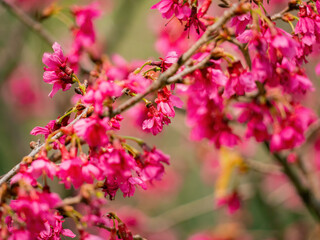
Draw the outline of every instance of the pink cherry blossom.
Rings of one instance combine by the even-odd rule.
[[[53,178],[56,174],[57,168],[57,166],[46,157],[46,153],[44,151],[42,154],[38,156],[38,158],[34,160],[31,164],[30,169],[29,167],[28,172],[30,172],[35,179],[39,178],[42,175],[47,176],[53,180]]]
[[[68,60],[67,59],[63,54],[61,47],[58,43],[55,42],[52,47],[54,51],[53,55],[49,53],[44,53],[42,60],[44,64],[48,66],[44,68],[45,71],[43,75],[43,79],[46,83],[53,84],[53,88],[49,95],[51,97],[52,97],[56,94],[59,89],[61,89],[65,91],[70,89],[73,82],[72,76],[73,72],[73,70],[69,67],[67,65]]]
[[[72,8],[72,12],[75,16],[76,22],[79,28],[75,30],[74,35],[75,33],[75,43],[79,48],[84,47],[88,47],[92,45],[95,41],[95,33],[93,23],[93,19],[99,17],[101,13],[99,9],[99,6],[97,2],[95,2],[91,4],[86,6],[75,6]]]
[[[61,235],[72,238],[76,237],[76,235],[69,229],[63,229],[62,224],[65,221],[61,219],[63,218],[63,217],[57,214],[54,216],[55,220],[54,224],[52,225],[47,221],[43,224],[45,224],[45,230],[41,231],[38,237],[39,240],[56,240],[61,239]]]
[[[122,93],[122,88],[116,83],[112,81],[108,81],[102,78],[99,78],[96,82],[94,86],[88,89],[86,94],[83,98],[83,101],[88,104],[93,104],[97,113],[102,114],[104,109],[104,102],[114,97],[119,97]]]
[[[216,203],[218,207],[220,207],[225,205],[229,208],[228,209],[229,214],[233,214],[234,213],[238,210],[239,210],[241,204],[240,201],[239,197],[236,191],[228,196],[217,199],[217,203]]]
[[[162,131],[163,127],[165,124],[167,125],[171,122],[169,118],[165,115],[157,110],[153,105],[149,105],[151,106],[148,106],[148,118],[143,121],[142,125],[142,129],[145,130],[150,130],[154,136],[155,135],[156,135]]]
[[[106,133],[106,131],[110,129],[110,127],[108,123],[108,119],[104,118],[105,119],[100,119],[98,116],[94,116],[89,118],[79,120],[74,126],[75,131],[78,136],[83,138],[88,144],[89,146],[93,147],[97,147],[106,145],[108,143],[109,139]]]
[[[139,159],[138,163],[142,164],[141,165],[142,173],[141,171],[142,177],[142,179],[146,181],[161,180],[162,177],[164,173],[164,168],[163,163],[168,164],[169,164],[169,159],[170,159],[168,155],[166,155],[159,150],[155,148],[154,148],[149,151],[145,149],[144,153]]]
[[[159,98],[155,99],[155,103],[157,103],[157,110],[165,115],[169,117],[174,117],[175,115],[175,113],[174,106],[180,108],[183,106],[183,103],[178,96],[173,96],[171,92],[166,88],[168,87],[164,87],[162,90],[158,91],[158,97]]]
[[[231,26],[235,27],[235,34],[238,35],[244,32],[245,31],[247,26],[252,22],[252,18],[250,14],[248,12],[247,14],[243,14],[239,16],[236,16],[231,19],[230,24]]]
[[[179,19],[184,20],[190,16],[191,12],[191,10],[187,3],[181,3],[184,1],[176,0],[161,0],[160,2],[152,6],[151,9],[158,9],[162,15],[162,17],[168,19],[172,17],[174,15]]]
[[[33,236],[33,239],[42,231],[46,229],[46,223],[53,225],[55,224],[55,212],[57,211],[52,209],[61,201],[58,195],[54,193],[40,192],[33,190],[28,193],[21,189],[19,193],[18,197],[10,202],[10,206],[17,215],[19,220],[25,222],[25,228],[29,231],[31,236]]]
[[[139,74],[135,74],[133,73],[129,75],[128,79],[124,81],[124,87],[128,88],[131,92],[136,93],[140,93],[144,92],[151,83],[152,82],[151,80],[144,77]]]

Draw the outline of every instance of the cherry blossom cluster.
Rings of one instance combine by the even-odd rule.
[[[114,213],[105,214],[99,209],[106,202],[105,197],[113,201],[120,190],[125,198],[133,196],[137,187],[147,189],[148,184],[161,180],[165,172],[165,165],[169,165],[170,157],[138,137],[122,135],[123,121],[127,116],[123,112],[130,108],[132,119],[141,131],[158,136],[171,122],[179,109],[186,110],[187,123],[191,130],[191,139],[198,140],[206,139],[220,151],[224,163],[221,167],[225,174],[217,188],[217,206],[227,205],[231,214],[240,208],[240,194],[236,187],[227,192],[231,170],[246,172],[245,165],[239,155],[227,151],[225,147],[233,148],[252,138],[257,142],[266,144],[272,154],[285,150],[291,152],[305,142],[305,133],[317,119],[316,114],[302,103],[304,96],[315,89],[307,75],[304,66],[315,45],[320,43],[320,2],[289,1],[287,9],[278,20],[269,15],[260,1],[233,3],[226,1],[219,5],[226,9],[224,14],[219,17],[211,14],[210,7],[216,5],[210,0],[161,0],[150,8],[159,10],[163,18],[169,21],[166,29],[158,31],[157,49],[162,55],[156,60],[150,59],[145,62],[128,63],[118,54],[110,58],[93,56],[92,48],[96,41],[94,20],[101,15],[98,4],[94,3],[86,6],[73,6],[71,12],[76,24],[72,28],[73,44],[66,55],[59,43],[55,42],[50,53],[44,53],[42,60],[44,65],[43,82],[53,85],[49,97],[54,98],[60,90],[67,91],[74,87],[75,95],[72,100],[74,104],[69,110],[43,127],[35,127],[30,134],[44,136],[44,144],[32,142],[31,147],[37,150],[35,154],[25,157],[8,183],[1,186],[0,195],[0,239],[58,239],[77,236],[70,230],[62,227],[65,218],[69,217],[74,220],[81,239],[107,239],[89,234],[88,227],[99,227],[107,231],[109,239],[135,239],[126,224]],[[51,191],[49,181],[56,180],[68,189],[73,188],[79,192],[72,204]],[[81,74],[82,63],[81,59],[87,53],[96,65],[87,75]],[[290,33],[277,26],[279,19],[293,28]],[[81,202],[86,205],[84,213],[71,206]],[[176,25],[182,29],[181,35],[174,31]],[[208,239],[199,235],[190,239]],[[297,17],[291,14],[292,9],[298,11]],[[291,23],[297,19],[296,26]]]

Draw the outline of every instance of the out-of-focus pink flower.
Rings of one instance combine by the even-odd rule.
[[[107,144],[109,140],[106,131],[110,129],[107,118],[101,119],[98,116],[94,116],[89,118],[79,120],[74,126],[75,131],[78,136],[83,138],[88,144],[90,147],[94,147],[103,146]]]
[[[55,217],[55,220],[54,225],[52,225],[47,221],[43,224],[45,224],[45,230],[41,231],[38,237],[39,240],[57,240],[61,238],[61,235],[68,237],[73,238],[76,236],[70,229],[63,229],[62,224],[64,221],[61,219],[64,218],[60,215],[56,214],[54,217]]]
[[[13,109],[15,114],[19,117],[23,118],[27,117],[42,116],[48,114],[48,110],[54,108],[52,102],[48,101],[47,97],[43,90],[37,83],[39,79],[37,77],[30,69],[30,67],[26,66],[20,66],[14,69],[12,73],[1,86],[1,95],[7,104]]]
[[[38,11],[43,9],[48,6],[56,0],[9,0],[9,1],[14,3],[18,6],[24,9],[25,11],[32,12]]]
[[[33,161],[32,161],[31,165],[28,170],[28,172],[30,172],[35,179],[39,178],[40,176],[44,174],[46,176],[47,176],[53,180],[53,178],[55,175],[57,170],[57,166],[52,162],[48,159],[45,152],[43,152],[39,154],[39,156]]]
[[[54,193],[40,192],[33,190],[29,192],[25,192],[25,190],[19,189],[18,197],[10,202],[10,206],[17,215],[18,219],[26,224],[25,229],[30,232],[30,236],[34,236],[30,239],[36,239],[36,238],[40,232],[46,229],[46,225],[47,221],[50,225],[55,225],[56,217],[55,219],[55,214],[57,210],[54,210],[54,207],[61,202],[61,201],[58,195]]]
[[[246,13],[248,14],[243,14],[239,16],[235,16],[231,19],[230,24],[231,26],[235,27],[235,34],[238,35],[244,32],[247,26],[252,22],[252,18],[250,13]]]
[[[174,19],[169,22],[171,23],[164,27],[160,26],[155,27],[154,30],[157,35],[157,40],[155,44],[156,49],[161,55],[165,56],[171,52],[175,52],[180,55],[186,51],[195,41],[200,36],[192,31],[189,33],[186,31],[184,31],[184,27],[178,19]],[[151,22],[159,22],[155,20]]]
[[[220,207],[224,205],[226,205],[228,208],[229,213],[232,214],[236,212],[240,207],[241,203],[240,202],[239,196],[238,196],[237,192],[235,192],[227,196],[217,199],[217,206]]]
[[[189,95],[188,106],[187,122],[192,129],[191,136],[193,140],[200,140],[206,138],[213,142],[218,149],[222,146],[227,146],[232,147],[236,145],[239,141],[239,137],[233,133],[231,128],[228,123],[229,120],[228,117],[223,114],[223,106],[220,101],[222,96],[218,96],[213,100],[209,99],[205,92],[201,92],[197,91],[197,87],[195,85],[194,88],[190,88],[191,94]]]
[[[95,2],[91,4],[86,6],[74,6],[72,9],[72,13],[74,14],[76,22],[79,28],[75,29],[75,44],[79,47],[88,47],[92,45],[95,41],[95,33],[93,24],[93,20],[98,17],[99,17],[101,13],[99,9],[99,3]]]
[[[190,15],[191,14],[191,10],[188,4],[189,3],[182,3],[182,1],[172,0],[161,0],[160,2],[152,6],[151,9],[158,9],[162,15],[162,17],[168,19],[172,17],[172,15],[175,15],[178,19],[183,20],[187,19]]]
[[[174,117],[175,115],[175,113],[174,106],[180,108],[183,106],[183,102],[181,101],[179,97],[172,95],[172,93],[166,88],[168,87],[164,87],[162,90],[158,91],[158,96],[156,100],[155,98],[155,103],[157,103],[157,110],[165,115],[169,117]]]
[[[87,90],[87,92],[83,98],[83,101],[88,104],[92,104],[95,108],[96,113],[101,114],[103,113],[104,107],[104,101],[109,100],[113,97],[119,97],[122,93],[122,88],[117,84],[113,81],[106,80],[102,78],[99,78],[95,83],[95,85]]]
[[[246,135],[247,138],[251,137],[255,137],[256,141],[261,142],[265,141],[270,139],[270,134],[268,130],[268,125],[272,123],[272,117],[269,111],[269,110],[268,106],[261,104],[253,102],[251,103],[239,103],[234,106],[242,110],[237,120],[241,123],[246,123],[247,128]]]
[[[71,84],[73,83],[72,74],[73,74],[73,70],[69,67],[67,65],[67,59],[63,54],[61,47],[58,43],[55,42],[52,47],[54,51],[53,55],[49,53],[44,53],[42,60],[44,64],[49,66],[44,68],[45,71],[43,75],[43,79],[46,83],[53,84],[53,88],[49,95],[51,97],[52,97],[56,94],[59,89],[61,89],[65,91],[71,88]]]
[[[319,16],[316,15],[311,6],[306,3],[302,3],[300,7],[298,15],[299,16],[299,20],[296,25],[295,29],[295,33],[301,35],[302,37],[302,43],[306,45],[311,46],[317,42],[318,44],[320,41],[320,31]]]
[[[139,158],[139,162],[138,163],[142,169],[141,176],[144,181],[146,181],[161,180],[164,173],[164,168],[163,163],[168,164],[169,164],[169,159],[171,158],[167,155],[166,155],[159,150],[155,148],[154,148],[149,151],[145,150],[143,155]]]
[[[286,149],[291,149],[296,147],[302,144],[305,140],[304,133],[312,123],[316,121],[316,116],[312,110],[304,107],[298,104],[294,106],[293,112],[288,112],[286,118],[280,120],[279,126],[275,128],[273,135],[270,142],[270,149],[272,152],[281,150]]]
[[[144,77],[139,74],[135,74],[133,73],[129,75],[128,79],[124,81],[124,87],[128,88],[131,92],[136,93],[141,93],[145,91],[147,87],[151,84],[152,81],[151,80]]]
[[[229,98],[235,94],[239,96],[241,96],[245,94],[253,91],[256,90],[256,85],[253,78],[251,73],[244,69],[241,63],[239,61],[233,63],[232,66],[228,67],[229,74],[229,78],[225,86],[224,96],[228,98]]]
[[[153,135],[156,135],[162,131],[164,124],[168,125],[171,121],[170,120],[167,116],[160,112],[152,105],[148,106],[148,118],[143,121],[142,125],[142,129],[145,130],[147,130],[146,129],[151,131]]]
[[[73,28],[74,40],[72,44],[72,48],[68,56],[70,63],[72,67],[76,72],[78,69],[78,65],[84,50],[87,49],[87,50],[95,43],[96,39],[96,34],[94,29],[93,20],[100,16],[101,12],[99,9],[99,2],[94,2],[90,4],[85,6],[76,6],[72,7],[71,11],[75,17],[75,19],[77,26]]]

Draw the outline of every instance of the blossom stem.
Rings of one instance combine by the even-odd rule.
[[[146,76],[146,74],[152,71],[156,72],[157,71],[161,71],[161,68],[159,67],[156,67],[149,69],[143,73],[143,76]]]
[[[121,139],[125,139],[134,141],[138,143],[140,145],[144,145],[145,143],[143,139],[142,141],[142,139],[131,136],[115,136],[121,138]]]
[[[134,74],[139,74],[145,66],[152,64],[151,63],[151,61],[148,61],[144,63],[141,67],[136,69],[134,72]]]
[[[78,85],[80,89],[83,94],[83,95],[86,93],[86,89],[85,85],[81,83],[78,77],[73,73],[72,76],[73,81],[78,83]]]
[[[75,112],[78,110],[74,107],[73,107],[57,120],[57,124],[58,122],[60,124],[63,120],[64,118],[68,116],[74,112]]]

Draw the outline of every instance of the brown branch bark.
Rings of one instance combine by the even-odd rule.
[[[7,173],[0,179],[0,186],[12,178],[19,170],[22,161],[15,166]],[[45,144],[43,143],[32,150],[27,156],[30,157],[34,157],[42,148]],[[84,109],[82,113],[76,117],[73,121],[68,124],[68,126],[70,126],[74,124],[82,117],[86,114],[89,108],[88,106],[86,109]],[[56,135],[51,138],[54,140],[60,138],[63,134],[61,131],[56,134]]]
[[[33,19],[29,16],[23,11],[18,7],[12,3],[5,0],[0,0],[0,2],[6,9],[12,13],[22,22],[28,27],[36,33],[47,42],[51,47],[55,41],[54,40],[54,39],[46,29],[44,29],[42,25],[38,22]]]

